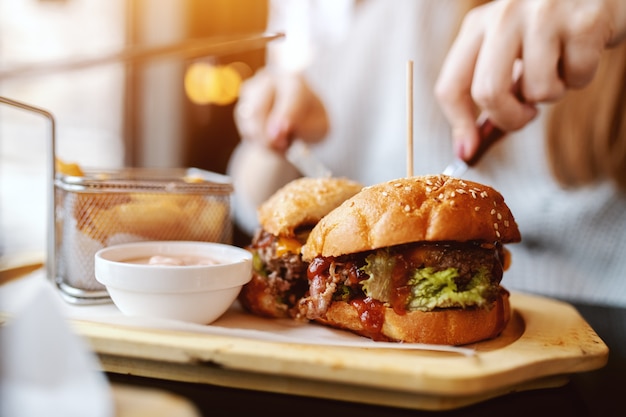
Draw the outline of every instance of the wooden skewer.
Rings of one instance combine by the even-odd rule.
[[[407,155],[407,176],[409,177],[413,176],[413,61],[409,60],[407,63],[407,89],[406,93],[407,107],[407,112],[406,116],[407,122],[407,141],[406,145],[407,147],[406,151]]]

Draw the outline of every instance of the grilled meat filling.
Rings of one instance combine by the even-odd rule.
[[[265,280],[265,289],[278,301],[276,305],[286,309],[289,316],[295,317],[297,312],[294,308],[297,304],[299,299],[304,296],[308,288],[306,275],[307,263],[302,260],[298,251],[306,238],[306,233],[299,233],[296,238],[287,239],[275,236],[260,229],[255,235],[248,248],[253,254],[253,265],[254,273],[263,276]],[[250,310],[250,306],[243,305]]]
[[[440,242],[436,243],[417,243],[402,245],[334,258],[315,258],[308,266],[309,294],[299,302],[299,314],[311,320],[322,317],[333,300],[352,301],[356,299],[376,299],[390,306],[399,314],[414,310],[429,311],[439,308],[467,308],[488,306],[495,300],[503,273],[506,253],[501,244]]]

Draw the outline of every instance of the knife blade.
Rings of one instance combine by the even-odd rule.
[[[318,178],[328,178],[332,176],[332,172],[315,156],[307,145],[302,140],[296,139],[287,150],[285,154],[286,159],[303,175],[307,177]]]

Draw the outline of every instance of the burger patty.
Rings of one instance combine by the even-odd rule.
[[[393,287],[391,305],[397,313],[402,313],[406,311],[408,299],[411,295],[409,282],[415,269],[431,268],[433,272],[444,271],[450,268],[455,268],[457,273],[454,279],[458,291],[464,291],[478,272],[486,269],[489,273],[489,279],[495,289],[503,276],[504,250],[501,244],[488,244],[472,242],[466,243],[454,243],[419,243],[400,245],[380,250],[389,252],[383,256],[393,259],[393,268],[388,279]],[[333,258],[316,257],[308,266],[309,294],[299,302],[299,314],[311,320],[322,317],[335,298],[350,301],[357,298],[366,298],[361,284],[370,277],[364,270],[368,257],[377,251],[372,251]],[[498,292],[494,291],[492,297]]]
[[[434,244],[402,245],[398,249],[399,254],[406,251],[410,263],[409,268],[414,268],[432,267],[437,271],[445,270],[449,268],[456,268],[458,272],[455,282],[462,291],[480,268],[488,268],[491,272],[490,278],[492,283],[499,283],[503,277],[504,249],[501,244],[467,243],[436,243]]]

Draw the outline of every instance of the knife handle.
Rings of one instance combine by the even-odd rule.
[[[468,166],[474,166],[484,155],[490,147],[504,137],[507,132],[494,125],[488,117],[478,117],[478,128],[480,143],[478,148],[472,157],[465,161]],[[521,77],[517,79],[513,85],[512,90],[515,96],[521,103],[525,102],[521,89]]]
[[[472,157],[466,161],[468,166],[474,166],[484,155],[491,146],[505,136],[506,132],[494,125],[487,117],[478,127],[479,133],[479,137],[481,140],[478,148]]]

